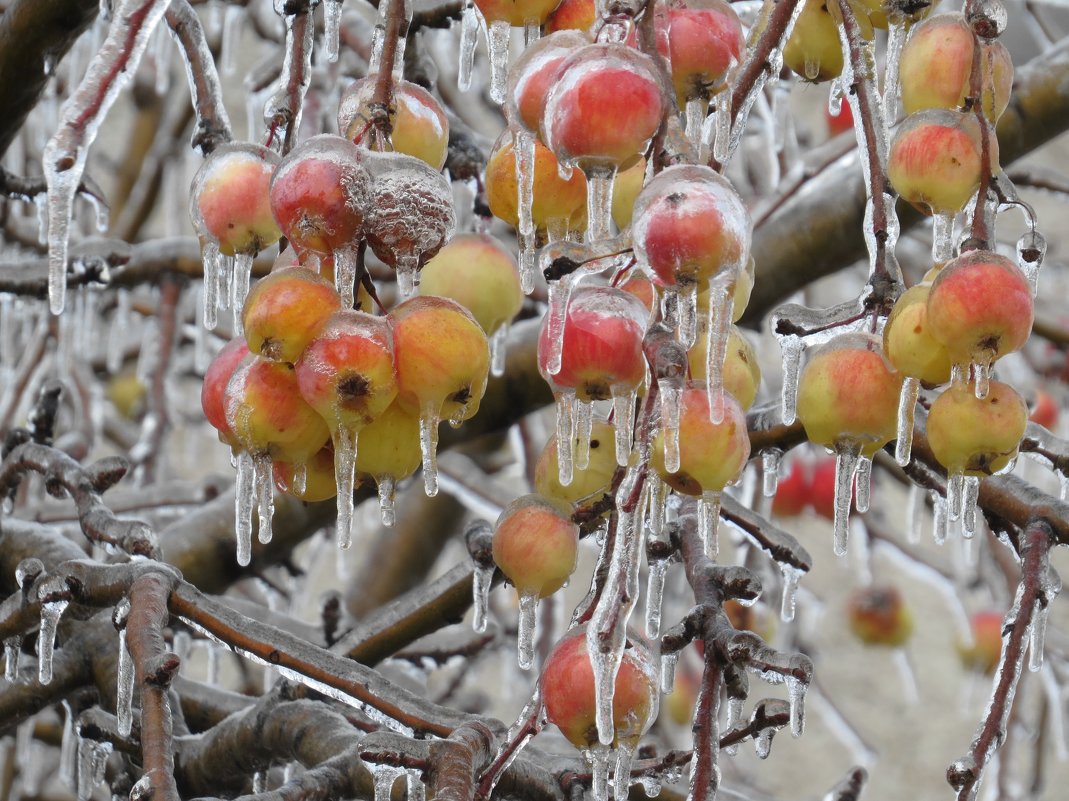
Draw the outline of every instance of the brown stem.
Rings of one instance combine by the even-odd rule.
[[[142,436],[130,456],[136,454],[142,458],[134,460],[141,466],[143,483],[151,485],[155,481],[158,458],[164,450],[164,444],[171,427],[167,387],[168,377],[171,371],[177,337],[178,309],[181,297],[181,284],[173,275],[165,275],[161,280],[157,319],[159,328],[157,342],[158,352],[157,361],[154,366],[149,394],[149,412],[146,416]]]
[[[381,56],[372,99],[373,107],[378,109],[375,122],[380,133],[388,141],[392,132],[390,120],[390,110],[393,105],[393,76],[399,38],[407,34],[402,28],[407,27],[406,0],[382,0],[389,3],[386,10]]]
[[[187,0],[173,0],[165,14],[165,18],[174,35],[186,64],[192,100],[197,116],[196,126],[191,145],[199,149],[205,157],[219,145],[231,141],[232,137],[228,115],[222,101],[222,88],[216,66],[206,41],[204,30],[197,15]]]

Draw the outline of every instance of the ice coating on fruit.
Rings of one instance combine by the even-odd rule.
[[[297,462],[307,461],[327,442],[329,432],[323,420],[301,396],[293,368],[285,364],[250,355],[242,361],[229,380],[224,397],[226,421],[238,443],[249,451],[268,454],[274,459]]]
[[[560,483],[557,444],[556,436],[549,438],[535,466],[534,485],[538,492],[548,498],[573,504],[590,497],[608,491],[617,466],[614,449],[614,428],[612,424],[602,421],[593,421],[591,428],[590,438],[587,446],[589,457],[586,467],[574,469],[571,482],[567,485]],[[577,447],[573,438],[573,450]]]
[[[723,89],[729,71],[739,60],[746,44],[741,24],[734,9],[723,0],[683,0],[669,4],[663,13],[666,18],[669,61],[674,87],[681,106],[690,100],[706,98]]]
[[[570,222],[581,217],[585,207],[587,182],[581,171],[575,169],[567,179],[561,178],[557,160],[553,153],[537,139],[534,143],[534,164],[531,215],[534,226],[542,231],[556,227],[567,230]],[[493,215],[518,229],[520,225],[515,153],[512,134],[507,129],[496,142],[487,163],[486,174],[487,201]]]
[[[903,108],[907,114],[929,108],[962,109],[971,91],[971,77],[977,40],[962,13],[944,13],[929,18],[915,26],[902,51],[899,70]],[[1013,65],[1009,53],[1001,42],[981,43],[980,63],[983,110],[988,120],[994,122],[1000,117],[1008,104],[1013,77]]]
[[[594,0],[562,0],[555,10],[547,17],[543,27],[546,34],[567,30],[588,31],[598,18],[598,11]]]
[[[562,163],[578,165],[585,170],[598,169],[614,170],[630,166],[645,150],[661,124],[664,108],[664,99],[655,66],[647,56],[620,43],[587,45],[573,52],[561,65],[558,78],[549,92],[541,121],[542,139]]]
[[[324,134],[305,141],[289,153],[277,170],[271,183],[270,195],[272,212],[281,230],[296,248],[327,255],[354,245],[362,234],[365,213],[370,201],[371,178],[360,150],[351,142],[339,136]]]
[[[909,288],[896,301],[883,331],[884,353],[893,366],[904,375],[916,378],[931,386],[941,384],[950,380],[951,362],[946,347],[933,337],[928,323],[927,304],[932,284],[922,283]]]
[[[508,120],[514,125],[520,125],[537,135],[548,92],[557,81],[560,65],[575,50],[590,44],[590,37],[573,29],[546,35],[527,48],[511,67],[504,108]]]
[[[928,440],[936,458],[950,473],[971,476],[984,476],[1003,471],[1015,458],[1027,424],[1027,407],[1020,395],[1010,385],[991,380],[986,398],[978,399],[972,386],[963,382],[953,383],[932,404],[927,423]]]
[[[226,416],[225,394],[228,383],[242,361],[250,352],[245,340],[239,337],[226,344],[215,357],[206,372],[202,383],[201,398],[202,409],[207,420],[217,431],[221,440],[231,444],[236,444]]]
[[[1033,319],[1033,298],[1028,280],[1012,260],[989,251],[976,250],[965,253],[947,264],[933,281],[927,304],[928,325],[932,336],[945,345],[952,363],[989,362],[1022,347],[1030,335]]]
[[[568,580],[576,566],[578,545],[578,527],[570,518],[570,505],[552,501],[540,495],[533,494],[519,497],[510,503],[499,517],[495,525],[492,544],[494,561],[521,595],[532,594],[539,598],[544,598],[560,589]]]
[[[269,199],[269,186],[274,172],[280,161],[279,155],[268,149],[251,143],[225,143],[213,150],[194,178],[191,190],[190,216],[199,235],[218,244],[219,250],[223,255],[254,254],[276,242],[281,234],[272,215]]]
[[[587,647],[586,631],[581,628],[568,634],[555,648],[548,658],[540,680],[541,691],[547,717],[576,748],[587,749],[599,742],[596,722],[595,677]],[[616,679],[612,705],[615,734],[614,745],[629,745],[633,747],[652,722],[657,706],[657,686],[653,676],[653,668],[646,648],[636,641],[629,641],[629,646],[625,649]]]
[[[434,256],[422,269],[419,293],[451,298],[469,310],[487,334],[491,335],[514,318],[524,303],[515,257],[499,241],[487,234],[466,233],[457,235]]]
[[[386,319],[355,310],[342,310],[330,316],[319,329],[302,354],[295,367],[300,394],[334,430],[343,426],[358,430],[369,424],[392,403],[398,392],[391,332]]]
[[[630,391],[638,387],[645,376],[645,358],[641,347],[649,314],[636,297],[619,289],[607,287],[581,287],[573,293],[566,309],[560,369],[555,375],[549,372],[547,360],[552,349],[547,314],[539,339],[538,350],[539,368],[544,378],[553,386],[573,390],[579,399],[585,401],[610,399],[614,393],[614,387]]]
[[[896,436],[898,396],[903,378],[885,358],[880,341],[872,335],[853,333],[838,336],[827,344],[811,351],[799,379],[797,406],[797,416],[802,422],[809,440],[819,445],[834,449],[841,443],[852,440],[861,443],[861,452],[869,457]]]
[[[277,488],[307,503],[330,500],[336,496],[337,490],[334,463],[334,453],[333,446],[329,444],[322,448],[306,462],[299,464],[281,461],[273,462],[273,477]]]
[[[756,398],[761,378],[760,366],[752,346],[737,327],[732,325],[729,330],[727,354],[722,373],[723,389],[739,403],[743,410],[749,410]],[[707,380],[707,354],[708,340],[706,335],[707,323],[704,314],[699,320],[699,328],[694,345],[687,351],[691,378],[698,381]]]
[[[703,289],[710,278],[720,272],[739,273],[748,263],[753,222],[743,202],[728,180],[706,166],[680,164],[663,170],[643,188],[636,199],[632,221],[632,234],[636,256],[667,284],[697,284]]]
[[[414,291],[418,270],[426,260],[435,255],[452,235],[457,224],[452,202],[452,189],[444,176],[419,159],[399,153],[368,153],[368,163],[374,177],[372,197],[365,219],[365,234],[368,244],[379,258],[397,271],[399,292],[406,298]]]
[[[618,173],[613,184],[612,203],[612,218],[618,229],[622,232],[631,224],[635,202],[639,193],[642,189],[645,181],[647,166],[645,158],[641,158],[634,165]]]
[[[513,27],[522,27],[529,23],[541,24],[546,18],[559,4],[560,0],[475,0],[475,4],[487,22],[504,22]]]
[[[682,392],[679,427],[679,469],[674,471],[667,469],[665,458],[665,433],[663,425],[652,440],[651,465],[663,481],[678,492],[699,497],[708,492],[719,492],[741,475],[750,455],[750,446],[744,411],[730,395],[724,397],[724,418],[719,424],[710,421],[708,397],[704,384],[691,383]]]
[[[340,309],[341,301],[332,283],[304,267],[291,267],[274,271],[257,282],[247,297],[242,314],[243,327],[250,350],[271,359],[291,363],[295,363],[325,320]]]
[[[796,74],[808,81],[817,82],[832,80],[842,73],[844,63],[837,22],[828,11],[829,0],[806,0],[783,49],[783,62]]]
[[[392,83],[392,103],[389,115],[390,133],[390,144],[393,150],[420,159],[436,170],[441,170],[445,163],[448,148],[449,124],[440,102],[423,87],[405,80],[399,80]],[[341,98],[338,115],[338,126],[341,136],[375,150],[375,138],[370,135],[376,116],[373,102],[378,75],[370,75],[358,80],[346,89]]]
[[[899,125],[891,142],[887,168],[888,177],[895,190],[906,200],[922,210],[937,214],[954,214],[962,210],[979,186],[982,164],[980,126],[974,115],[943,109],[930,109],[912,114]],[[988,130],[991,170],[997,172],[999,160],[997,139],[993,131]]]

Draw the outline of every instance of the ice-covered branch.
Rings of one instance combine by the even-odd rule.
[[[183,56],[193,105],[197,116],[197,120],[191,144],[206,156],[219,145],[230,141],[232,137],[229,118],[222,100],[222,88],[215,62],[207,43],[203,27],[198,17],[187,0],[172,0],[166,14],[166,20]]]
[[[281,153],[286,154],[296,142],[305,96],[311,81],[312,48],[314,37],[314,24],[312,12],[320,0],[294,0],[290,2],[277,2],[276,6],[284,17],[286,28],[285,55],[279,81],[279,88],[269,101],[265,113],[270,139],[279,136],[282,140]]]
[[[1050,601],[1049,553],[1054,542],[1053,533],[1047,521],[1033,519],[1024,531],[1020,548],[1022,575],[1015,602],[1004,623],[1003,645],[991,698],[983,721],[968,754],[947,769],[947,780],[957,792],[959,801],[974,798],[984,770],[1005,738],[1008,717],[1012,706],[1022,668],[1027,643],[1031,640],[1031,648],[1042,647],[1042,637],[1035,638],[1034,627],[1043,624],[1038,618]]]
[[[155,355],[148,397],[148,411],[143,420],[141,436],[130,452],[131,459],[140,470],[143,483],[154,484],[157,462],[164,450],[164,445],[172,423],[169,411],[168,384],[178,337],[178,307],[181,297],[181,285],[174,276],[166,276],[161,279],[157,318],[158,326]]]

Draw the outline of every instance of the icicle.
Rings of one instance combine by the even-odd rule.
[[[491,81],[489,94],[492,101],[499,105],[505,102],[508,72],[508,63],[511,26],[508,21],[495,20],[489,23],[487,30],[487,43],[490,61]]]
[[[975,476],[963,476],[962,503],[962,532],[964,537],[969,538],[973,536],[977,527],[977,515],[980,478]]]
[[[525,592],[519,595],[519,615],[517,640],[518,656],[517,662],[519,667],[524,670],[529,670],[533,662],[536,615],[539,597],[537,593]]]
[[[614,796],[614,801],[627,801],[630,784],[630,775],[634,752],[632,748],[624,744],[619,744],[615,750],[616,760],[613,782]]]
[[[407,299],[413,296],[419,284],[419,257],[399,255],[395,267],[397,282],[398,292],[402,300]]]
[[[242,333],[242,313],[245,300],[249,290],[251,274],[254,258],[252,254],[238,254],[233,258],[230,305],[233,312],[235,332],[239,334]]]
[[[954,214],[936,214],[932,216],[933,224],[932,260],[937,264],[942,264],[953,258],[954,250],[953,228],[954,222]]]
[[[676,291],[678,318],[678,339],[684,347],[689,349],[694,343],[697,337],[698,327],[697,285],[692,282],[678,287]]]
[[[760,453],[762,463],[763,479],[763,495],[768,498],[775,496],[777,489],[780,465],[783,454],[781,449],[773,447],[764,449]]]
[[[537,242],[535,234],[525,234],[518,231],[519,249],[519,268],[522,292],[527,296],[534,290],[536,272]]]
[[[486,631],[489,605],[489,594],[492,587],[492,581],[494,570],[494,565],[486,567],[475,564],[473,572],[473,619],[472,624],[475,632],[480,633]]]
[[[229,76],[235,73],[240,41],[242,22],[244,18],[245,10],[241,5],[228,5],[225,10],[222,23],[222,33],[219,59],[221,63],[222,73]],[[331,6],[331,0],[327,0],[326,7]]]
[[[573,283],[568,275],[558,280],[548,282],[548,305],[546,327],[546,336],[549,343],[549,351],[546,362],[546,368],[550,375],[557,375],[561,369],[561,363],[566,315]]]
[[[704,491],[699,501],[698,518],[699,533],[704,547],[704,554],[710,559],[715,561],[718,554],[718,528],[721,500],[721,493],[713,491]]]
[[[661,618],[664,587],[668,565],[668,561],[664,559],[654,559],[649,562],[646,604],[646,635],[652,640],[660,635]]]
[[[854,480],[855,504],[857,511],[864,513],[869,509],[871,486],[871,473],[872,463],[871,458],[862,455],[858,460]]]
[[[459,50],[458,81],[458,88],[465,92],[470,89],[473,70],[473,64],[479,24],[478,14],[473,3],[468,2],[464,9],[461,24],[461,34]]]
[[[438,412],[431,407],[423,409],[420,419],[420,443],[425,492],[428,497],[436,497],[438,490],[438,482],[436,456],[438,441],[438,427],[439,421]]]
[[[906,377],[900,391],[897,422],[897,436],[895,454],[896,462],[901,466],[905,466],[910,462],[914,424],[915,407],[919,396],[920,384],[919,378]]]
[[[899,65],[901,53],[907,37],[907,29],[902,15],[897,13],[890,13],[888,20],[888,29],[885,60],[883,106],[884,137],[888,137],[890,130],[897,121],[899,110]]]
[[[586,752],[586,756],[591,765],[592,781],[592,791],[593,801],[608,801],[608,792],[609,774],[612,769],[610,765],[610,746],[600,743],[596,743]]]
[[[204,243],[203,252],[203,313],[204,325],[209,329],[214,329],[217,324],[217,311],[219,300],[218,294],[219,272],[221,268],[222,256],[217,242],[209,241]],[[120,289],[120,298],[125,291]]]
[[[558,393],[556,398],[557,424],[557,435],[558,479],[563,486],[569,486],[573,479],[574,468],[573,457],[573,442],[575,435],[575,406],[577,402],[574,391],[565,390]]]
[[[929,493],[933,506],[933,540],[938,545],[944,544],[946,540],[948,523],[948,514],[946,498],[941,494],[933,490]]]
[[[272,459],[268,454],[258,454],[254,459],[255,478],[254,479],[258,510],[258,542],[265,544],[270,542],[272,538],[272,522],[274,510],[273,495],[274,488]]]
[[[661,410],[660,410],[662,431],[663,431],[665,469],[670,473],[676,473],[680,468],[680,450],[679,435],[683,388],[681,382],[662,379],[659,382]]]
[[[788,696],[790,717],[790,729],[793,737],[800,737],[804,731],[805,719],[804,703],[806,693],[808,689],[808,683],[794,676],[786,676],[786,684]]]
[[[662,654],[660,665],[660,688],[662,693],[666,695],[673,692],[676,668],[679,657],[679,652],[670,653]]]
[[[47,578],[38,588],[38,598],[42,600],[41,609],[40,626],[37,642],[37,648],[39,663],[38,677],[41,684],[49,684],[52,678],[53,668],[53,658],[57,628],[63,613],[69,604],[69,600],[63,598],[45,599],[66,591],[66,581],[62,576]]]
[[[508,336],[510,327],[509,323],[505,322],[491,335],[490,340],[491,366],[491,374],[496,377],[504,375],[506,363],[506,356]]]
[[[324,36],[327,61],[334,62],[338,60],[341,21],[343,6],[343,0],[325,0],[323,5],[324,13]]]
[[[789,622],[793,620],[795,615],[797,587],[802,573],[799,569],[785,563],[781,563],[782,586],[781,607],[780,616],[782,621]]]
[[[254,456],[243,450],[237,454],[237,477],[235,491],[235,521],[237,541],[237,563],[242,566],[248,565],[251,560],[252,515],[256,494]]]
[[[1038,672],[1042,669],[1044,658],[1044,646],[1050,606],[1049,601],[1045,602],[1040,599],[1035,602],[1033,609],[1033,616],[1029,633],[1029,640],[1028,644],[1029,652],[1028,669],[1032,672]]]
[[[18,679],[19,661],[22,643],[22,637],[18,636],[13,636],[4,640],[5,668],[4,679],[9,682],[16,682]]]
[[[852,441],[841,444],[836,453],[836,480],[834,504],[834,530],[833,551],[838,556],[844,556],[847,551],[850,512],[852,497],[853,481],[860,455],[860,442]]]
[[[299,497],[304,495],[307,489],[308,468],[306,463],[294,464],[294,469],[292,483],[291,487],[293,494]]]
[[[687,137],[697,150],[701,148],[706,114],[706,102],[701,98],[694,98],[686,101],[685,112],[686,126],[685,131]]]
[[[589,467],[590,453],[590,442],[592,434],[593,412],[593,405],[591,401],[578,400],[576,404],[575,425],[575,438],[576,448],[574,456],[574,468],[583,471]]]
[[[782,408],[783,424],[788,425],[793,423],[796,417],[797,396],[800,364],[803,347],[802,339],[793,335],[788,335],[779,338],[779,343],[782,351],[783,363]]]
[[[674,285],[669,285],[664,288],[661,297],[661,311],[664,324],[671,330],[676,330],[679,326],[679,299],[678,288]]]
[[[334,434],[335,471],[337,484],[337,514],[336,531],[338,548],[347,549],[352,545],[352,526],[354,506],[355,470],[357,451],[358,431],[343,425]]]
[[[955,473],[948,476],[947,487],[948,517],[949,521],[956,521],[961,517],[964,487],[964,475],[961,473]]]
[[[730,156],[730,148],[732,136],[731,93],[726,91],[722,93],[716,109],[713,122],[714,128],[714,135],[712,143],[712,150],[714,158],[722,164],[726,162]],[[740,122],[743,117],[740,112]]]
[[[767,759],[770,754],[772,741],[775,731],[773,727],[768,727],[761,730],[754,739],[756,756],[760,759]]]
[[[587,175],[587,212],[588,216],[587,225],[587,242],[593,243],[611,238],[611,218],[613,186],[616,178],[616,167],[608,169],[591,170]]]
[[[1016,244],[1017,261],[1018,265],[1026,276],[1031,286],[1033,295],[1036,295],[1038,288],[1038,276],[1047,247],[1045,239],[1038,231],[1032,230],[1021,237]]]
[[[77,780],[78,756],[80,737],[77,732],[74,723],[74,713],[69,701],[64,700],[62,704],[64,712],[64,722],[62,734],[58,777],[61,783],[72,789],[76,789]]]
[[[396,518],[394,502],[395,496],[395,481],[393,477],[387,476],[380,476],[376,478],[380,507],[380,513],[382,524],[388,528],[394,525]]]
[[[116,713],[118,733],[124,737],[128,737],[132,729],[133,715],[132,706],[135,674],[133,662],[127,644],[126,618],[129,612],[129,601],[124,598],[116,608],[115,617],[117,624],[121,626],[119,630],[119,654],[117,672]]]
[[[377,764],[372,764],[371,768],[374,780],[374,801],[390,801],[393,786],[397,778],[406,771],[402,768],[398,768],[391,765]]]
[[[216,686],[219,682],[220,668],[220,656],[223,650],[213,642],[205,642],[206,652],[205,681],[209,686]]]
[[[637,393],[631,389],[613,387],[612,391],[613,397],[613,422],[615,438],[615,452],[617,464],[624,467],[629,463],[633,442],[635,408],[637,399]]]
[[[989,391],[991,362],[989,357],[975,362],[971,365],[971,372],[974,379],[974,388],[975,396],[978,400],[982,400],[986,398]]]
[[[911,544],[919,544],[921,537],[921,528],[925,509],[926,491],[919,485],[911,485],[908,497],[906,515],[906,533],[907,541]]]
[[[651,534],[657,537],[662,533],[665,515],[668,487],[656,474],[651,473],[647,479],[648,495],[648,523]]]
[[[709,308],[707,324],[707,393],[710,423],[718,424],[723,421],[725,412],[723,378],[723,368],[727,353],[733,307],[733,298],[732,291],[735,281],[734,274],[721,271],[709,281]]]
[[[728,696],[727,701],[726,721],[725,722],[724,730],[728,732],[732,730],[741,722],[744,709],[744,699]],[[728,746],[724,749],[728,755],[733,756],[738,753],[738,742]]]

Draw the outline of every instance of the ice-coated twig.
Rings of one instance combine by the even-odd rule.
[[[62,313],[65,297],[70,223],[74,197],[81,183],[89,150],[105,117],[121,91],[133,76],[153,32],[169,5],[170,0],[121,0],[113,10],[107,38],[91,62],[80,84],[63,105],[59,128],[46,145],[42,157],[43,169],[48,188],[49,301],[53,314]]]
[[[199,18],[187,0],[172,0],[166,12],[166,21],[182,54],[197,120],[191,144],[206,156],[220,144],[229,142],[232,137],[230,122],[222,98],[221,82]]]
[[[310,0],[299,0],[293,4],[275,0],[276,12],[283,16],[286,24],[286,39],[285,54],[281,73],[278,80],[279,88],[267,103],[264,118],[270,132],[281,139],[281,153],[286,154],[295,143],[302,114],[305,96],[311,81],[311,62],[315,28],[312,18],[311,10],[315,3]]]

